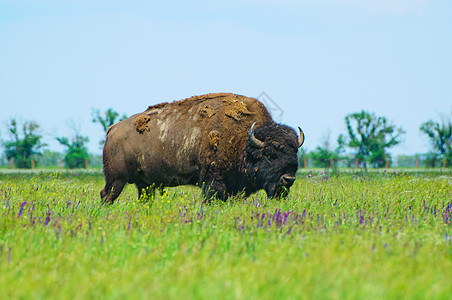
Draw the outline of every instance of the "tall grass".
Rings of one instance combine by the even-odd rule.
[[[85,173],[70,172],[58,173],[9,173],[0,175],[0,299],[27,298],[84,299],[88,298],[127,299],[157,298],[284,299],[308,299],[317,298],[340,299],[392,299],[409,298],[448,299],[452,294],[452,177],[445,175],[402,174],[382,171],[364,175],[355,173],[334,175],[317,172],[300,174],[288,198],[280,201],[270,200],[261,192],[246,199],[238,197],[226,202],[203,203],[199,188],[190,187],[170,188],[150,202],[137,201],[135,187],[128,186],[115,204],[107,207],[100,205],[98,193],[104,183],[100,172],[93,171]]]

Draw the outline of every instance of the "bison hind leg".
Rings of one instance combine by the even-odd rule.
[[[109,189],[106,185],[100,192],[100,195],[101,199],[104,199],[109,192],[109,190],[112,188],[110,187]]]
[[[107,181],[104,187],[100,192],[100,196],[103,201],[104,203],[107,197],[110,193],[112,188],[112,184],[111,183]]]
[[[101,190],[100,194],[102,201],[103,199],[104,204],[113,204],[116,198],[119,196],[123,189],[126,183],[126,181],[120,180],[115,180],[112,184],[108,182],[106,183],[105,188]]]

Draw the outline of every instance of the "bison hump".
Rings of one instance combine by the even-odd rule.
[[[201,117],[211,118],[212,116],[216,114],[215,110],[209,105],[205,105],[204,107],[203,105],[199,111],[200,116],[201,114]]]
[[[231,98],[233,99],[226,99],[224,100],[226,105],[225,110],[225,115],[235,120],[235,121],[239,121],[242,117],[246,116],[251,115],[251,113],[247,108],[246,104],[242,101],[239,99],[235,97]]]

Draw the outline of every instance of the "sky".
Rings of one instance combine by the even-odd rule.
[[[293,127],[301,126],[306,134],[305,150],[312,151],[330,135],[330,145],[335,146],[338,135],[346,132],[344,118],[348,114],[364,110],[383,116],[406,131],[402,143],[389,151],[394,155],[424,153],[430,150],[427,138],[419,132],[420,124],[430,119],[439,120],[443,114],[452,115],[452,0],[287,0],[176,1],[54,0],[0,0],[0,139],[9,140],[7,125],[11,118],[39,123],[44,140],[52,151],[64,151],[54,138],[73,135],[75,129],[90,138],[89,151],[101,154],[100,141],[104,134],[100,125],[91,122],[91,110],[112,108],[122,114],[131,115],[143,111],[150,105],[213,92],[230,92],[251,97],[263,96],[269,106],[281,108],[273,114],[275,120]]]

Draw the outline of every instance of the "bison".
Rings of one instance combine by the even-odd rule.
[[[304,141],[304,132],[299,127],[299,137],[291,127],[275,123],[264,105],[256,99],[229,93],[218,93],[192,97],[184,100],[158,104],[115,124],[108,129],[103,150],[103,167],[106,183],[100,194],[104,203],[112,203],[118,197],[126,183],[136,184],[139,198],[147,188],[153,192],[158,188],[186,185],[196,185],[202,187],[203,195],[208,199],[215,197],[223,199],[242,192],[248,195],[263,188],[269,197],[286,196],[295,180],[295,176],[298,166],[297,151]]]

